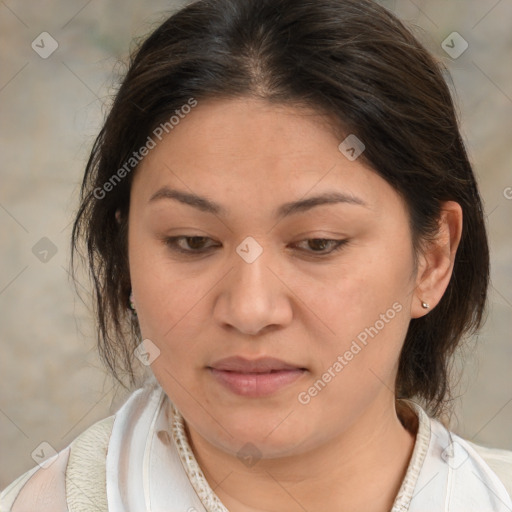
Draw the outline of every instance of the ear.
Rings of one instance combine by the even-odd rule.
[[[461,238],[463,218],[462,209],[460,205],[452,200],[442,203],[438,234],[435,240],[428,243],[418,268],[413,302],[411,308],[411,318],[418,318],[428,313],[439,303],[449,283],[452,273],[457,249]],[[427,309],[422,307],[423,301],[431,306]]]
[[[115,217],[118,224],[122,223],[121,222],[121,213],[120,209],[117,209],[115,213]]]

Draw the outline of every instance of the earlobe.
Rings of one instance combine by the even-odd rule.
[[[430,241],[425,249],[416,279],[416,285],[413,303],[411,307],[411,318],[418,318],[425,315],[428,310],[432,310],[440,301],[450,281],[452,273],[457,249],[461,240],[463,218],[462,209],[459,204],[453,201],[448,201],[442,204],[439,222],[439,229],[435,240]]]

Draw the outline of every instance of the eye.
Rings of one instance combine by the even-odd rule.
[[[177,236],[173,237],[166,237],[164,240],[165,244],[169,247],[174,251],[187,254],[199,254],[204,253],[210,250],[213,246],[204,247],[205,241],[210,240],[210,238],[201,236]],[[186,247],[179,243],[184,242]]]
[[[312,250],[304,249],[305,251],[315,255],[321,256],[330,254],[341,249],[348,241],[347,239],[339,240],[335,239],[313,238],[311,239],[306,239],[295,245],[306,242],[308,248],[313,248]],[[332,249],[326,252],[325,249],[330,247]]]

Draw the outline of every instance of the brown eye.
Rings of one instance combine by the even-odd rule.
[[[173,237],[167,237],[164,241],[167,246],[171,248],[171,250],[182,253],[193,254],[199,254],[204,253],[210,250],[213,246],[209,246],[205,247],[206,241],[211,240],[210,238],[201,236],[177,236]]]
[[[203,245],[207,239],[207,237],[186,237],[185,240],[187,241],[187,245],[191,248],[197,250],[203,249]]]
[[[308,242],[309,247],[313,249],[315,251],[322,251],[329,247],[329,242],[331,241],[324,239],[309,239]]]
[[[306,239],[301,242],[306,242],[309,249],[302,249],[305,251],[313,254],[318,253],[319,256],[326,255],[330,254],[342,248],[349,240],[322,239],[324,238],[313,238],[311,239]],[[327,251],[324,250],[331,247],[331,250]]]

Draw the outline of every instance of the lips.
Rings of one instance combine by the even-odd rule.
[[[295,370],[300,368],[298,366],[286,363],[284,361],[274,358],[266,357],[253,360],[249,360],[242,357],[231,357],[219,360],[211,365],[212,368],[222,371],[228,371],[240,373],[269,373],[273,371]]]
[[[294,382],[306,372],[306,368],[291,364],[275,358],[268,357],[252,360],[237,356],[219,360],[207,367],[214,379],[230,391],[238,395],[250,397],[261,397],[273,394]]]

